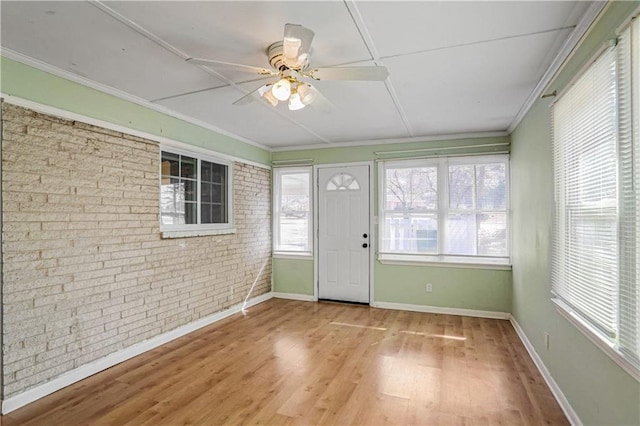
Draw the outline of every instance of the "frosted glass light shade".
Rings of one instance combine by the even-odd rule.
[[[291,84],[288,79],[283,78],[274,84],[271,91],[277,100],[284,101],[288,99],[291,95]]]
[[[312,86],[305,84],[299,84],[297,88],[297,93],[299,94],[301,102],[306,105],[311,104],[316,98],[318,93]]]
[[[272,88],[273,84],[269,83],[271,84],[266,84],[258,89],[258,93],[260,96],[264,96],[266,92],[269,92]]]
[[[306,106],[301,100],[300,96],[297,92],[292,94],[289,100],[289,110],[299,110],[305,107]]]
[[[262,95],[265,100],[275,107],[278,103],[278,99],[276,99],[272,91],[273,90],[268,90]]]

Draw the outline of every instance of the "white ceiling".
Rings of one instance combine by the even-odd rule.
[[[119,1],[114,2],[54,1],[1,1],[1,41],[4,54],[32,58],[70,73],[139,98],[137,102],[148,102],[270,148],[326,146],[365,141],[390,140],[399,141],[450,134],[507,131],[550,64],[589,6],[590,2],[541,1],[517,2],[320,1],[255,2]],[[223,67],[208,68],[187,63],[184,58],[197,57],[267,67],[266,47],[281,39],[285,22],[301,24],[314,30],[311,66],[386,65],[390,74],[385,82],[321,81],[314,84],[335,108],[328,113],[311,107],[291,112],[283,105],[273,108],[258,101],[241,107],[231,103],[264,83],[258,76]]]

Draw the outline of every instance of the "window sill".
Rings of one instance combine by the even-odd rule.
[[[603,339],[595,330],[576,315],[571,308],[561,301],[554,298],[550,299],[554,304],[558,313],[574,326],[588,339],[597,347],[601,350],[619,366],[633,377],[636,381],[640,382],[640,370],[624,357],[624,355],[614,348],[612,344]]]
[[[453,256],[406,255],[382,253],[378,255],[378,261],[383,264],[398,265],[408,265],[431,266],[450,268],[480,269],[499,270],[511,270],[512,268],[508,259],[482,258],[459,257]]]
[[[237,229],[233,228],[228,228],[226,229],[220,229],[198,230],[191,230],[169,231],[161,231],[161,239],[182,238],[192,237],[209,236],[218,235],[235,234]]]
[[[308,252],[295,253],[293,252],[274,252],[273,254],[273,258],[276,259],[282,259],[305,260],[312,260],[313,258],[313,254]]]

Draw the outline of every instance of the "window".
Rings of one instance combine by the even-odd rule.
[[[618,46],[606,49],[553,105],[553,142],[555,197],[552,264],[552,297],[561,312],[635,377],[640,377],[640,258],[639,220],[640,202],[640,149],[638,131],[638,107],[640,103],[638,53],[640,44],[639,23],[635,23],[620,36]]]
[[[160,224],[162,231],[178,231],[220,229],[230,228],[232,224],[231,215],[231,172],[229,163],[197,154],[172,150],[161,152]]]
[[[311,167],[293,167],[289,168],[274,168],[274,252],[297,254],[311,254],[311,232],[312,234],[311,207]]]
[[[360,188],[359,184],[354,176],[346,173],[340,173],[329,180],[326,187],[326,191],[352,191],[359,190]]]
[[[435,159],[393,161],[381,163],[380,251],[382,260],[394,258],[387,255],[411,255],[414,260],[444,262],[508,264],[509,260],[508,227],[508,157],[503,155],[471,157],[455,157]]]

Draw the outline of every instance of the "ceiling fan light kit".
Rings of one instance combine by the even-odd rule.
[[[317,80],[344,80],[381,81],[386,79],[388,72],[385,66],[339,67],[318,68],[307,71],[309,65],[311,45],[314,35],[313,31],[301,25],[286,23],[283,40],[271,44],[267,49],[268,61],[273,70],[252,66],[208,59],[188,58],[188,62],[209,66],[218,65],[236,68],[239,71],[256,73],[260,75],[277,76],[279,80],[261,86],[233,103],[235,105],[243,105],[252,101],[255,94],[275,108],[280,101],[288,101],[289,110],[299,110],[313,103],[318,97],[319,93],[314,87],[301,79],[306,78]]]
[[[272,89],[273,84],[267,84],[263,86],[261,86],[258,90],[258,94],[262,97],[269,103],[273,106],[277,106],[278,102],[278,101],[273,94]]]
[[[310,104],[317,98],[318,94],[317,90],[309,84],[305,83],[300,83],[297,87],[297,92],[300,96],[302,103],[306,105]]]
[[[289,100],[289,105],[288,103],[289,110],[298,110],[303,108],[307,106],[301,101],[300,96],[297,92],[294,92],[291,96]]]
[[[291,83],[288,78],[282,78],[273,85],[271,91],[276,99],[280,101],[286,101],[290,96],[292,92],[292,87]]]
[[[288,101],[289,110],[298,110],[303,108],[310,104],[316,99],[318,93],[312,86],[301,82],[292,77],[280,79],[276,84],[265,85],[258,89],[258,94],[264,98],[267,102],[273,106],[277,106],[278,101]]]

